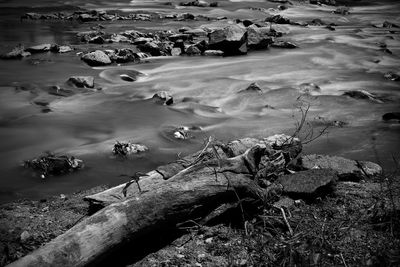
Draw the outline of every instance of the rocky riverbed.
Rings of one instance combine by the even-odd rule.
[[[77,197],[69,197],[75,192],[101,185],[113,186],[127,182],[135,172],[146,172],[202,149],[210,136],[222,142],[244,137],[258,138],[278,133],[296,134],[304,141],[303,153],[331,155],[329,162],[340,156],[356,160],[378,162],[387,173],[397,171],[400,127],[400,58],[400,19],[398,15],[400,4],[395,1],[257,1],[160,1],[69,1],[67,6],[63,1],[36,0],[34,3],[19,0],[0,2],[0,95],[0,173],[0,202],[7,203],[2,209],[5,219],[19,221],[17,214],[24,210],[23,220],[15,227],[1,229],[7,245],[2,248],[8,256],[2,258],[2,264],[14,260],[72,226],[72,221],[87,213]],[[28,230],[31,213],[39,212],[42,216],[48,200],[66,211],[72,209],[76,213],[51,231],[56,215],[41,217],[38,225],[48,224],[43,231],[48,233],[41,240],[40,231]],[[209,259],[209,250],[190,256],[181,247],[177,264],[223,264],[217,260]],[[334,258],[314,264],[367,264],[379,262],[379,255],[359,256],[352,260],[330,253]],[[295,208],[293,218],[309,209],[317,209],[317,218],[326,218],[325,210],[334,201],[343,201],[340,193],[320,204],[316,203]],[[232,251],[225,253],[224,263],[258,265],[249,258],[235,258]],[[358,199],[344,197],[346,213],[359,204]],[[154,256],[159,261],[174,265],[169,256],[164,260],[162,251]],[[284,239],[274,245],[293,245],[294,239]],[[57,199],[60,194],[74,200],[64,208],[64,198]],[[365,186],[376,188],[381,181],[375,179]],[[187,244],[202,243],[201,239],[194,238]],[[313,217],[324,228],[327,223]],[[238,238],[244,233],[239,230],[233,233]],[[378,243],[389,238],[385,232]],[[147,257],[143,264],[150,264],[152,258]],[[367,203],[357,216],[363,216]],[[215,228],[222,232],[231,230]],[[373,232],[374,237],[382,232]]]

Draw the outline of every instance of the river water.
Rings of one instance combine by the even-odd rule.
[[[263,51],[254,51],[245,56],[217,58],[213,57],[173,57],[151,58],[145,63],[99,68],[92,68],[83,63],[75,53],[59,54],[40,54],[18,61],[0,61],[0,203],[20,198],[37,198],[89,188],[101,184],[115,185],[127,181],[119,174],[129,174],[135,171],[149,171],[157,166],[176,160],[178,154],[183,155],[199,150],[209,135],[223,141],[246,136],[265,136],[277,133],[292,133],[300,114],[298,109],[299,99],[310,104],[309,121],[320,115],[326,119],[346,122],[346,126],[329,128],[328,134],[305,146],[305,152],[337,155],[362,160],[379,161],[388,171],[393,170],[392,155],[399,156],[400,123],[382,122],[382,115],[388,112],[399,112],[400,83],[384,79],[383,74],[389,71],[400,73],[400,28],[385,29],[372,27],[370,23],[381,23],[386,20],[400,25],[398,14],[400,4],[395,2],[371,2],[366,6],[353,6],[350,15],[343,16],[332,13],[333,7],[302,5],[295,5],[279,13],[292,19],[307,21],[318,18],[337,24],[336,31],[330,31],[322,27],[278,26],[288,34],[283,38],[298,43],[299,49],[288,50],[271,48]],[[0,1],[1,11],[0,32],[0,50],[4,53],[20,42],[26,46],[44,43],[73,44],[78,51],[91,49],[93,45],[78,44],[76,33],[88,29],[97,23],[80,24],[71,22],[39,21],[20,21],[19,16],[28,10],[26,1]],[[268,15],[263,11],[252,10],[248,7],[276,7],[277,3],[224,1],[215,9],[176,8],[159,1],[136,1],[115,3],[96,1],[85,1],[83,7],[102,9],[147,10],[162,12],[189,12],[232,18],[262,18]],[[66,175],[41,179],[19,165],[22,161],[36,157],[45,151],[72,154],[84,160],[87,167],[81,171]],[[49,86],[58,85],[64,87],[67,79],[74,75],[94,75],[97,90],[79,93],[69,97],[57,97],[49,95],[46,90]],[[183,22],[120,22],[104,23],[106,31],[115,32],[131,29],[148,30],[180,28]],[[151,151],[123,160],[114,159],[110,154],[114,140],[128,140],[148,146]],[[342,96],[345,90],[362,90],[385,96],[386,102],[379,103]],[[181,125],[200,126],[202,131],[193,133],[194,138],[184,141],[174,140],[170,130]],[[61,5],[80,5],[82,1],[38,1],[33,5],[39,9],[54,10],[70,8]],[[161,90],[169,91],[174,98],[174,106],[158,106],[150,99],[154,93]],[[307,96],[301,94],[298,86],[303,83],[319,84],[321,91]],[[144,73],[136,82],[124,82],[119,76],[136,71]],[[253,82],[257,82],[264,92],[240,92]],[[377,43],[385,43],[393,54],[381,52]],[[40,102],[49,103],[50,112],[44,113]],[[197,27],[207,23],[194,21],[184,26]]]

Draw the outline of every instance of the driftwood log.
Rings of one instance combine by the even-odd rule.
[[[247,197],[258,198],[265,192],[252,180],[258,164],[265,149],[259,146],[255,146],[239,156],[233,158],[219,159],[212,159],[187,168],[173,176],[167,181],[162,182],[162,186],[157,185],[148,190],[126,200],[111,204],[89,217],[66,232],[39,249],[11,264],[8,266],[85,266],[96,263],[96,260],[126,243],[149,234],[153,231],[169,225],[177,224],[195,218],[204,217],[221,204],[234,202],[241,198]]]

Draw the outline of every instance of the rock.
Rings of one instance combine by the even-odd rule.
[[[270,136],[268,137],[263,139],[264,142],[269,145],[273,148],[275,149],[279,149],[279,150],[286,146],[298,145],[302,143],[300,141],[298,138],[294,137],[284,134],[276,134],[272,136]]]
[[[343,7],[339,7],[333,12],[336,14],[344,15],[348,15],[350,14],[349,9],[348,7],[342,6]]]
[[[130,82],[136,81],[136,78],[130,76],[126,74],[121,74],[120,77],[122,80]]]
[[[326,25],[326,23],[320,19],[319,18],[315,18],[317,19],[314,19],[310,22],[309,23],[310,25],[315,26],[321,26]]]
[[[77,87],[82,88],[93,88],[94,86],[94,78],[91,76],[73,76],[69,78],[68,82],[72,84]]]
[[[239,92],[239,93],[244,92],[255,92],[262,93],[262,90],[256,82],[254,82],[250,84],[247,88],[240,91]]]
[[[22,232],[20,236],[20,239],[22,243],[25,243],[31,236],[28,231],[26,231],[26,230]]]
[[[374,94],[367,92],[369,91],[361,90],[355,90],[351,91],[348,91],[343,94],[343,95],[351,97],[351,98],[369,100],[378,103],[383,103],[384,101]]]
[[[396,74],[392,72],[389,72],[384,74],[384,78],[388,79],[392,81],[400,81],[400,75]]]
[[[279,41],[272,43],[272,47],[280,48],[284,48],[291,49],[297,48],[297,45],[291,42],[285,41]]]
[[[235,157],[241,155],[251,148],[258,145],[259,146],[263,148],[264,148],[268,145],[266,143],[259,139],[253,138],[242,138],[242,139],[231,141],[224,146],[221,147],[225,154],[229,157]]]
[[[189,34],[183,33],[185,34],[175,34],[168,37],[169,40],[173,42],[177,42],[175,41],[180,40],[187,41],[192,39],[192,36]]]
[[[321,116],[316,116],[312,122],[310,123],[314,126],[321,127],[337,127],[341,128],[348,124],[348,123],[339,120],[335,120],[327,119]]]
[[[205,37],[207,36],[207,32],[202,29],[194,29],[192,30],[187,30],[185,33],[191,36],[200,37]]]
[[[77,35],[78,38],[80,38],[80,41],[83,42],[87,42],[91,39],[100,36],[104,36],[105,34],[104,32],[100,31],[87,31],[83,32],[79,32]]]
[[[154,40],[153,38],[139,37],[137,38],[136,38],[131,42],[135,45],[142,45],[149,42],[153,42]]]
[[[11,51],[1,56],[2,59],[19,59],[30,56],[31,54],[30,52],[26,52],[23,46],[21,45],[19,45],[16,47]]]
[[[81,59],[89,65],[92,66],[100,66],[112,64],[110,59],[104,52],[100,50],[96,50],[96,51],[88,53],[84,55],[83,55]]]
[[[272,37],[268,36],[270,31],[269,27],[257,27],[255,24],[251,25],[247,28],[247,34],[248,44],[249,48],[254,49],[263,49],[268,47],[273,41]]]
[[[196,46],[195,45],[191,45],[189,46],[188,46],[185,52],[188,55],[200,55],[201,53],[200,49]]]
[[[266,18],[265,21],[268,22],[274,23],[277,24],[289,24],[291,23],[289,19],[287,18],[285,18],[278,14],[279,15],[275,15],[271,17]]]
[[[387,28],[399,28],[400,26],[391,22],[387,21],[385,21],[384,23],[383,21],[382,27]]]
[[[290,196],[297,197],[314,197],[319,196],[328,191],[335,184],[337,179],[337,175],[335,171],[324,169],[318,169],[316,170],[310,170],[298,172],[293,174],[287,175],[282,176],[277,179],[277,183],[281,184],[283,188],[282,191]]]
[[[125,156],[133,154],[137,154],[143,152],[148,151],[148,147],[144,146],[145,145],[131,143],[130,141],[123,143],[125,142],[121,142],[117,141],[116,142],[113,147],[112,151],[114,155]]]
[[[50,50],[51,52],[58,53],[65,53],[73,51],[73,48],[69,47],[71,46],[65,45],[60,46],[56,44],[52,44],[54,45],[51,45]]]
[[[89,43],[98,44],[104,44],[106,42],[105,39],[101,36],[96,36],[94,37],[89,39],[88,41]]]
[[[392,113],[387,113],[382,116],[382,119],[385,121],[398,120],[396,121],[400,122],[400,112],[390,112]]]
[[[39,53],[46,52],[50,51],[51,45],[52,44],[40,44],[42,45],[38,45],[30,47],[26,49],[24,49],[28,52],[33,53],[31,54],[35,53]]]
[[[171,55],[174,56],[178,56],[182,54],[182,52],[181,48],[179,48],[175,47],[171,49]]]
[[[382,173],[382,168],[377,164],[371,162],[365,161],[357,161],[336,156],[318,155],[312,154],[314,155],[308,155],[302,156],[299,160],[298,164],[303,168],[308,169],[330,169],[337,172],[340,180],[358,181],[365,178],[377,176]]]
[[[224,54],[224,52],[220,50],[206,50],[204,53],[205,56],[223,56]]]
[[[78,16],[78,20],[83,21],[81,22],[86,22],[98,20],[98,17],[92,16],[94,15],[83,13],[85,14],[81,14]]]
[[[160,91],[153,95],[153,99],[157,100],[157,102],[160,102],[164,104],[165,105],[169,105],[173,104],[173,98],[168,92],[164,91]]]
[[[321,90],[321,89],[317,84],[313,83],[303,83],[299,85],[299,91],[304,94],[309,94],[315,92],[320,92]]]
[[[52,95],[61,96],[66,97],[74,95],[74,92],[71,90],[66,89],[62,88],[59,86],[52,86],[48,88],[48,93]]]
[[[129,38],[123,35],[119,34],[112,34],[110,40],[113,42],[121,43],[122,42],[129,42],[130,40]]]
[[[223,51],[225,55],[239,55],[247,53],[247,33],[246,28],[242,27],[238,25],[231,25],[222,29],[218,29],[213,31],[209,34],[209,49],[214,50],[219,50]]]
[[[204,53],[205,50],[207,50],[209,45],[207,41],[205,40],[203,40],[198,42],[194,45],[202,52],[200,53]]]
[[[46,154],[32,160],[24,161],[24,166],[32,169],[40,173],[42,178],[45,178],[46,176],[51,174],[56,175],[63,174],[81,169],[84,167],[83,161],[72,156],[62,155],[61,156],[50,153],[46,153]]]
[[[153,56],[161,56],[161,50],[159,46],[154,42],[149,42],[142,45],[138,45],[138,47],[142,52],[146,52],[151,54]]]
[[[177,139],[185,140],[190,138],[191,137],[189,133],[190,129],[190,128],[185,126],[181,126],[176,129],[175,130],[173,134],[174,138]]]

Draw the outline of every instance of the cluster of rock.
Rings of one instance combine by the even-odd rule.
[[[65,45],[49,44],[41,44],[39,45],[33,46],[26,48],[22,45],[20,45],[16,46],[13,50],[5,54],[1,55],[0,54],[0,58],[5,59],[20,59],[22,58],[31,56],[32,54],[48,52],[59,53],[65,53],[73,51],[73,50],[74,49],[69,46]]]
[[[46,14],[29,12],[21,16],[21,19],[36,20],[63,20],[84,22],[103,21],[129,20],[140,21],[149,21],[157,19],[174,19],[179,21],[184,20],[192,20],[196,19],[201,20],[207,20],[212,19],[203,15],[196,15],[189,13],[169,14],[149,13],[130,13],[125,15],[116,13],[110,14],[105,11],[89,10],[81,10],[71,13],[64,13],[62,12]],[[194,2],[189,2],[188,5],[195,4]],[[215,5],[215,3],[211,4],[207,4],[208,6]],[[199,1],[199,6],[202,5]],[[186,3],[181,3],[184,5]]]
[[[98,50],[82,55],[81,59],[91,66],[107,65],[113,63],[117,63],[138,62],[142,59],[152,56],[172,56],[187,55],[192,56],[196,55],[217,56],[244,55],[250,50],[263,49],[267,48],[271,45],[282,48],[296,48],[297,46],[291,42],[275,41],[274,38],[283,34],[276,32],[269,24],[261,25],[251,24],[246,27],[243,23],[234,24],[218,29],[211,30],[207,28],[202,28],[192,29],[182,28],[178,32],[170,31],[162,31],[154,33],[145,33],[134,30],[130,30],[115,34],[108,34],[102,31],[92,31],[79,33],[78,36],[82,42],[101,44],[117,42],[128,43],[133,44],[131,49],[126,48],[113,50]]]
[[[218,2],[213,2],[209,3],[204,1],[194,0],[195,1],[183,2],[179,3],[180,6],[187,6],[204,7],[218,7]]]

